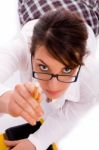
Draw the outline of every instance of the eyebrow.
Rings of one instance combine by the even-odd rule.
[[[40,59],[35,59],[46,65],[49,67],[51,67],[49,65],[44,62],[44,61]],[[65,65],[63,66],[68,68],[70,66],[67,65]],[[71,66],[70,68],[72,69]]]
[[[39,61],[40,61],[44,64],[48,66],[44,61],[40,59],[35,59]]]

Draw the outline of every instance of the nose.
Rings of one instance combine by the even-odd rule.
[[[52,79],[48,81],[48,86],[49,88],[55,90],[56,88],[57,90],[60,84],[60,82],[56,79],[58,78],[54,77]]]

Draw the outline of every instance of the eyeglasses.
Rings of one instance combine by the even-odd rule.
[[[40,80],[47,81],[52,79],[53,78],[57,78],[58,81],[66,83],[72,83],[77,81],[81,66],[79,68],[76,76],[66,75],[53,74],[45,73],[37,72],[33,71],[32,74],[33,77]]]

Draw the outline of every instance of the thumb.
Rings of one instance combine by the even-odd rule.
[[[38,101],[39,102],[41,102],[41,93],[38,85],[36,84],[35,86],[33,83],[29,82],[28,83],[24,83],[25,88],[30,92],[34,99]]]
[[[5,140],[4,143],[9,147],[13,147],[20,143],[21,141],[22,140],[17,140],[13,141]]]

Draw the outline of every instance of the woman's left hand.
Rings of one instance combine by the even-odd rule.
[[[11,141],[5,140],[5,144],[7,145],[9,150],[36,150],[36,148],[28,139],[25,139],[21,140]],[[13,147],[13,148],[12,149],[12,147]]]

